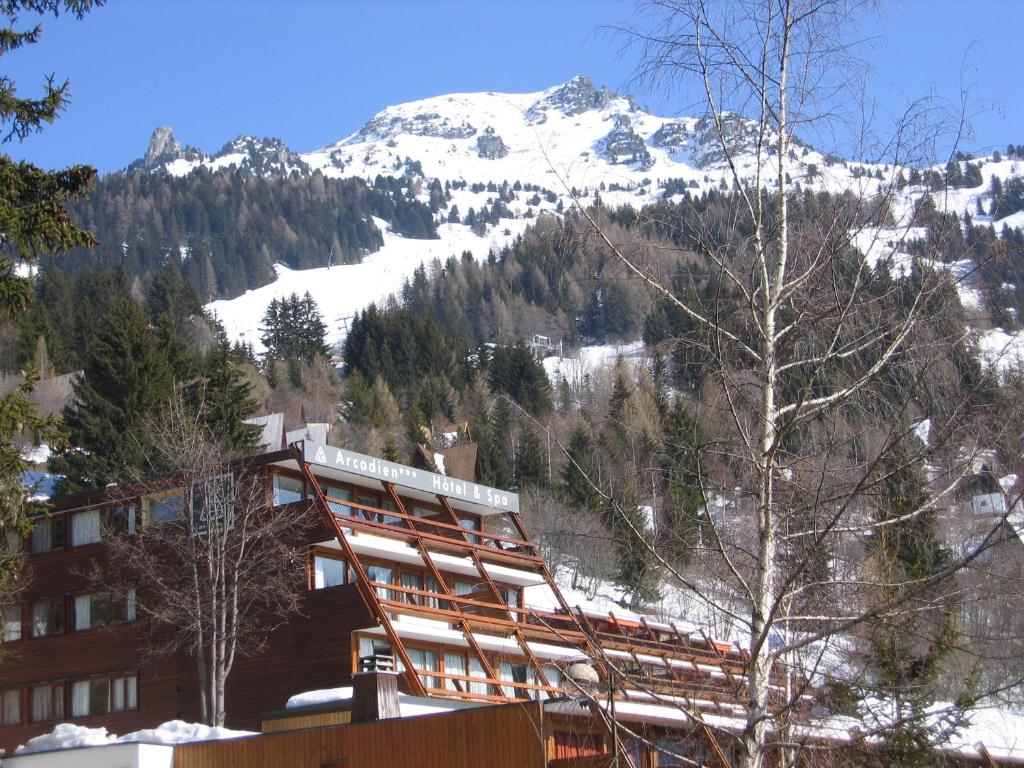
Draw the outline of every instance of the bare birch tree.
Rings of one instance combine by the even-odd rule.
[[[709,525],[699,577],[683,572],[655,551],[659,565],[701,605],[741,627],[750,653],[744,696],[744,726],[734,738],[739,765],[759,768],[773,749],[782,764],[792,760],[800,740],[788,726],[793,711],[827,668],[828,643],[852,641],[869,626],[900,626],[899,618],[932,612],[953,593],[952,580],[995,542],[999,518],[978,535],[975,547],[918,570],[885,566],[867,554],[887,532],[933,518],[969,467],[970,457],[999,429],[984,422],[994,381],[971,357],[953,280],[938,258],[940,244],[912,248],[917,209],[900,196],[904,169],[920,165],[934,148],[934,105],[920,102],[897,120],[890,140],[875,143],[845,124],[865,162],[862,174],[831,174],[827,195],[806,194],[799,186],[811,181],[797,130],[827,136],[831,121],[850,116],[839,109],[858,93],[855,62],[846,43],[854,15],[872,4],[834,0],[652,0],[639,4],[650,26],[624,30],[641,52],[641,79],[658,86],[696,85],[706,113],[698,126],[732,191],[729,215],[689,219],[678,239],[706,265],[675,280],[651,267],[641,243],[613,238],[601,207],[581,208],[594,247],[607,249],[680,318],[690,358],[700,358],[700,385],[693,407],[718,428],[702,451],[703,461],[724,467],[729,484],[702,487],[706,510],[712,497],[731,496],[745,513],[737,523]],[[926,462],[933,469],[925,494],[897,513],[885,513],[893,479],[904,471],[921,472]],[[913,427],[926,417],[933,423],[929,439],[917,440]]]
[[[309,513],[273,507],[268,478],[255,467],[237,459],[206,430],[200,420],[175,399],[164,414],[151,422],[157,454],[149,458],[153,467],[164,470],[155,480],[142,477],[131,488],[131,500],[141,498],[141,523],[134,535],[111,539],[110,570],[96,577],[116,591],[135,590],[139,617],[148,623],[148,654],[155,659],[184,649],[195,658],[202,719],[210,725],[223,725],[227,713],[226,684],[237,656],[260,652],[270,632],[298,612],[306,575],[303,533],[311,523]]]

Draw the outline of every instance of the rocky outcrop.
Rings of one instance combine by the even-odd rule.
[[[373,139],[385,139],[404,134],[447,139],[460,139],[469,138],[477,134],[477,129],[467,122],[457,124],[435,112],[416,114],[408,117],[385,113],[378,116],[363,126],[358,135],[364,140]]]
[[[477,150],[479,157],[487,159],[499,159],[504,157],[508,154],[508,150],[500,135],[495,133],[493,127],[488,126],[481,135],[477,137]]]
[[[653,166],[654,162],[643,140],[635,131],[628,116],[619,114],[615,116],[615,123],[613,128],[602,141],[602,149],[608,160],[613,163],[630,165],[636,170],[645,170]]]
[[[217,153],[210,158],[211,165],[216,166],[220,160],[223,165],[235,167],[238,171],[246,175],[265,177],[274,176],[287,176],[294,172],[304,175],[310,174],[310,169],[300,156],[288,148],[279,138],[259,138],[243,135],[228,143]]]
[[[600,109],[606,106],[614,99],[619,98],[616,94],[603,87],[599,91],[594,85],[591,79],[583,75],[578,75],[568,82],[531,106],[526,112],[527,122],[534,124],[546,122],[548,110],[556,110],[566,116],[576,116],[593,109]]]
[[[200,162],[206,157],[201,151],[195,148],[181,143],[174,134],[171,126],[161,126],[155,129],[151,137],[144,157],[133,162],[128,168],[128,172],[149,172],[163,169],[167,164],[177,160],[184,160],[194,162]]]
[[[654,146],[667,149],[674,150],[687,145],[688,144],[691,133],[687,126],[683,123],[679,122],[669,122],[661,126],[651,137],[651,141]]]

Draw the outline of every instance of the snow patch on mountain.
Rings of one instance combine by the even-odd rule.
[[[527,220],[504,220],[485,237],[479,237],[462,224],[443,224],[438,227],[440,240],[419,240],[401,237],[392,233],[386,221],[375,219],[384,236],[384,246],[359,263],[304,270],[293,270],[279,264],[274,266],[278,277],[273,283],[250,291],[235,299],[215,301],[206,306],[221,320],[231,340],[251,342],[257,352],[264,351],[260,328],[265,311],[272,300],[309,291],[327,322],[327,343],[337,345],[343,342],[353,316],[374,302],[382,304],[389,295],[399,293],[404,282],[420,265],[430,266],[436,261],[442,264],[451,256],[459,257],[465,251],[470,251],[477,260],[484,260],[490,251],[502,249],[529,224]]]

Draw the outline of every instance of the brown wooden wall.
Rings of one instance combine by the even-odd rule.
[[[188,744],[175,749],[174,768],[321,768],[325,766],[349,768],[475,768],[545,768],[539,704],[528,702],[452,712],[442,714],[316,729],[270,734],[234,740]]]
[[[118,734],[151,727],[172,719],[199,721],[199,700],[194,660],[183,653],[150,664],[144,663],[137,624],[20,641],[8,645],[0,667],[0,690],[37,683],[81,680],[90,676],[138,672],[138,708],[130,711],[75,718],[70,717],[70,688],[65,691],[67,714],[60,719],[92,727],[103,726]],[[227,725],[232,728],[259,731],[263,713],[283,708],[289,696],[303,691],[351,684],[351,631],[375,624],[353,584],[305,593],[301,614],[273,632],[264,651],[254,657],[237,659],[227,685]],[[56,723],[28,723],[28,698],[23,699],[23,724],[15,726],[0,726],[0,747],[11,751],[30,737],[50,731]],[[48,569],[47,580],[40,586],[58,593],[65,585],[57,569]]]

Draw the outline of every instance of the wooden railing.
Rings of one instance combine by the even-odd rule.
[[[431,518],[423,518],[327,496],[326,500],[334,516],[345,526],[365,530],[374,530],[388,533],[392,536],[419,538],[437,545],[441,548],[459,551],[476,551],[491,556],[500,555],[503,560],[522,563],[534,566],[541,561],[535,545],[531,542],[502,535],[467,529]]]

